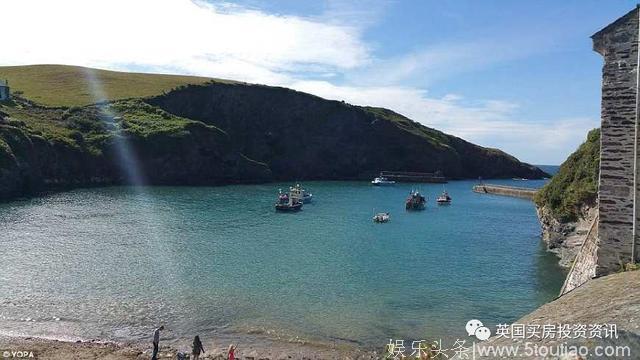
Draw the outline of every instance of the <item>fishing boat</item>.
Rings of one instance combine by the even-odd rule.
[[[384,177],[380,176],[375,178],[371,181],[372,185],[377,186],[387,186],[394,185],[396,182],[392,180],[390,180]]]
[[[451,203],[452,199],[446,190],[444,191],[443,191],[441,195],[438,196],[436,200],[437,204],[442,205],[452,204]]]
[[[275,205],[275,210],[285,212],[293,212],[298,211],[302,209],[303,203],[297,199],[295,199],[288,194],[280,192],[277,201]]]
[[[373,216],[373,222],[378,223],[385,223],[389,221],[390,219],[390,215],[387,211],[387,213],[378,213]]]
[[[424,210],[426,205],[426,198],[417,191],[411,191],[405,202],[406,210]]]
[[[294,199],[298,200],[300,202],[304,203],[308,203],[312,202],[313,196],[313,195],[302,188],[300,184],[296,184],[295,186],[291,187],[290,188],[290,196]]]

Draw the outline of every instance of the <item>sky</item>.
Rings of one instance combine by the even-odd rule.
[[[1,0],[2,25],[10,34],[1,40],[0,65],[49,64],[71,64],[115,70],[199,75],[286,87],[354,104],[387,107],[423,124],[481,145],[501,149],[524,161],[536,164],[559,164],[584,141],[588,130],[599,126],[602,58],[592,50],[591,35],[635,7],[635,1],[612,0],[608,1],[390,0],[228,0],[162,0]]]

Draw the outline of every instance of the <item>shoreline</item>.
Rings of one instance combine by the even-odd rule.
[[[88,359],[148,359],[152,353],[151,341],[126,341],[120,342],[96,339],[86,340],[60,340],[49,338],[25,336],[0,335],[0,350],[5,358],[6,353],[21,352],[27,354],[32,353],[35,358],[52,359]],[[376,359],[381,356],[374,350],[369,351],[345,345],[333,347],[329,345],[316,344],[304,342],[299,343],[255,338],[253,340],[236,338],[234,342],[239,347],[236,353],[237,359],[256,359],[269,360],[292,359]],[[159,358],[175,358],[179,352],[191,354],[190,339],[164,340],[161,337]],[[227,359],[226,351],[230,342],[217,338],[204,340],[203,344],[206,352],[202,355],[200,359]]]

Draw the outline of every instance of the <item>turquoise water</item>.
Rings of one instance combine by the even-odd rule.
[[[275,213],[273,207],[277,190],[288,184],[199,187],[109,188],[83,189],[0,205],[0,251],[4,265],[0,277],[0,329],[6,333],[59,337],[125,340],[148,339],[153,326],[164,322],[173,337],[254,335],[290,337],[292,333],[307,340],[345,341],[364,346],[382,346],[389,338],[404,339],[464,337],[464,323],[473,317],[487,324],[511,322],[557,295],[563,275],[554,256],[545,252],[540,240],[540,229],[532,202],[513,198],[471,193],[473,182],[459,181],[446,184],[454,204],[438,207],[433,202],[443,186],[434,184],[399,184],[394,187],[373,187],[365,182],[312,182],[304,184],[314,195],[314,201],[298,213]],[[413,186],[428,195],[429,205],[424,212],[407,213],[402,202]],[[374,210],[391,212],[391,222],[375,225],[371,220]],[[540,181],[499,181],[522,186],[541,186]]]

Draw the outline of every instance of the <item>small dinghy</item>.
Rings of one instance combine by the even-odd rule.
[[[386,213],[378,213],[373,216],[373,222],[378,223],[385,223],[389,221],[390,219],[390,215],[387,211]]]

